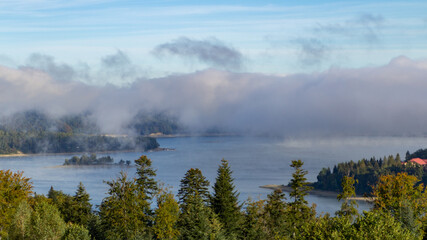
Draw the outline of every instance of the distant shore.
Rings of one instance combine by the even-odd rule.
[[[337,198],[337,197],[339,193],[331,191],[319,190],[313,189],[308,192],[308,193],[314,195],[322,197],[331,198]],[[288,186],[283,185],[270,184],[268,185],[264,185],[259,187],[273,190],[280,189],[285,192],[291,192],[292,190],[292,188]],[[362,201],[369,202],[373,202],[374,200],[375,199],[371,197],[355,196],[357,197],[352,197],[348,199],[351,200]]]
[[[103,154],[116,153],[135,152],[137,151],[135,150],[119,150],[117,151],[105,151],[85,152],[71,152],[51,153],[33,153],[27,154],[20,152],[12,154],[0,154],[0,158],[13,157],[19,157],[38,156],[43,156],[62,155],[79,155],[87,153]],[[173,151],[176,149],[170,148],[157,148],[148,150],[144,151],[141,152],[152,152],[169,151]]]

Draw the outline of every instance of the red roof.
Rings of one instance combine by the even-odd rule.
[[[416,164],[422,165],[426,165],[427,163],[427,159],[414,158],[409,161],[409,162],[418,163]]]

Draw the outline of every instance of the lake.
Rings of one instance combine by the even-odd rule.
[[[153,166],[157,171],[157,180],[172,188],[173,193],[177,193],[180,181],[189,168],[200,168],[213,186],[221,158],[225,158],[229,161],[235,180],[236,189],[240,192],[240,202],[244,201],[249,197],[254,199],[265,198],[271,190],[258,188],[262,185],[273,184],[287,184],[292,177],[293,169],[289,166],[292,160],[299,159],[303,160],[304,164],[303,168],[308,171],[308,181],[315,181],[318,173],[324,167],[332,167],[339,162],[369,158],[373,156],[380,157],[387,155],[399,153],[403,159],[407,150],[413,152],[418,149],[427,147],[427,138],[401,137],[364,137],[313,139],[283,139],[252,137],[181,137],[177,138],[159,138],[158,141],[163,148],[173,148],[175,151],[145,152],[121,152],[109,154],[117,162],[121,160],[134,160],[145,154],[152,160]],[[90,195],[94,205],[99,205],[106,195],[107,185],[102,181],[116,178],[122,170],[127,172],[132,177],[135,173],[135,167],[117,166],[91,166],[61,167],[65,159],[74,156],[67,154],[39,155],[20,157],[6,157],[0,158],[0,168],[24,172],[24,176],[31,178],[34,186],[34,191],[39,194],[46,194],[51,186],[68,194],[74,194],[78,183],[82,182]],[[317,204],[317,211],[333,213],[340,208],[340,203],[334,198],[314,196],[307,196],[308,202]],[[359,202],[360,209],[368,209],[370,204]],[[107,154],[97,154],[102,157]]]

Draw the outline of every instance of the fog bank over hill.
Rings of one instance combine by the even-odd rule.
[[[79,68],[51,62],[47,65],[32,65],[14,69],[0,66],[0,115],[4,117],[21,111],[36,109],[57,117],[69,114],[88,112],[104,133],[122,133],[129,122],[140,112],[163,112],[175,117],[184,126],[192,132],[202,132],[214,129],[219,131],[246,134],[257,134],[279,136],[305,136],[388,135],[427,135],[427,93],[427,60],[412,60],[403,56],[392,59],[387,65],[354,69],[331,68],[327,71],[310,74],[296,74],[283,77],[251,73],[238,73],[209,69],[188,74],[178,74],[156,79],[147,79],[139,76],[135,70],[125,76],[127,82],[132,75],[133,82],[121,87],[109,84],[100,86],[81,81],[80,76],[92,77]],[[121,65],[125,61],[118,61]]]

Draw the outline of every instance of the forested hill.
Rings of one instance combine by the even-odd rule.
[[[143,115],[138,115],[140,118],[135,117],[129,125],[129,130],[137,130],[138,134],[133,135],[132,137],[122,136],[112,136],[103,134],[93,119],[90,113],[63,116],[58,118],[51,117],[41,112],[35,111],[28,111],[15,114],[0,120],[0,154],[11,154],[20,152],[25,153],[53,153],[76,152],[114,151],[121,150],[148,150],[156,148],[159,146],[156,139],[142,136],[141,134],[147,134],[160,132],[166,134],[174,133],[178,128],[176,124],[174,125],[172,120],[168,121],[166,116],[160,115],[155,115],[143,117]],[[138,131],[141,129],[146,129],[143,131]],[[145,119],[151,119],[149,122]]]
[[[417,177],[422,183],[427,184],[427,172],[425,172],[423,167],[417,164],[403,164],[398,153],[396,156],[385,156],[382,158],[377,159],[373,157],[369,159],[363,159],[356,162],[352,161],[348,162],[340,163],[334,166],[332,170],[329,168],[323,168],[317,176],[317,181],[313,185],[316,189],[323,190],[341,192],[342,190],[341,182],[344,176],[354,177],[356,181],[355,185],[356,193],[357,195],[370,194],[372,191],[372,186],[376,185],[380,177],[384,175],[395,175],[398,173],[406,173]],[[414,157],[420,157],[424,156],[423,154],[427,153],[427,149],[423,150],[421,149],[412,154],[408,152],[406,155],[406,162]]]

